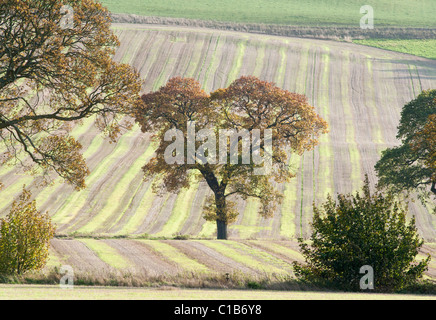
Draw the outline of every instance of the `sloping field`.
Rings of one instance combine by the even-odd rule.
[[[157,90],[172,76],[194,77],[199,80],[207,91],[227,86],[240,75],[254,75],[292,91],[306,94],[321,116],[329,122],[330,133],[324,136],[314,151],[292,157],[291,161],[297,176],[288,184],[278,186],[285,195],[284,203],[272,219],[263,219],[256,214],[257,202],[252,200],[239,203],[240,214],[237,221],[229,229],[229,239],[261,239],[290,240],[309,234],[313,202],[320,204],[328,193],[351,192],[360,188],[365,173],[375,182],[373,167],[379,157],[380,151],[397,143],[395,136],[402,106],[425,89],[436,88],[436,62],[411,56],[353,44],[196,29],[118,24],[113,26],[122,43],[114,58],[131,64],[138,69],[145,81],[143,91]],[[89,120],[75,129],[74,134],[84,146],[84,151],[91,173],[87,180],[87,189],[76,193],[70,186],[59,183],[43,188],[37,186],[38,180],[22,174],[20,170],[13,167],[0,167],[0,179],[6,187],[1,191],[0,212],[5,215],[14,197],[18,195],[24,183],[30,188],[37,200],[38,207],[51,214],[60,234],[105,234],[111,236],[147,234],[151,236],[172,237],[176,234],[185,234],[195,238],[214,238],[216,230],[214,223],[204,221],[201,215],[201,205],[209,192],[203,182],[177,194],[157,195],[151,191],[151,183],[142,179],[141,167],[151,158],[154,149],[147,134],[142,134],[137,126],[121,138],[117,144],[110,144],[101,137]],[[415,215],[419,230],[427,242],[436,242],[436,217],[418,203],[411,203],[410,212]],[[225,265],[225,259],[213,256],[210,250],[220,253],[230,251],[200,242],[195,242],[195,246],[187,248],[178,243],[177,249],[193,255],[211,253],[210,257]],[[134,250],[141,252],[162,252],[171,248],[154,248],[150,243],[140,242],[131,247],[123,242],[104,242],[119,251]],[[83,242],[77,241],[72,248],[78,252],[84,251]],[[212,261],[202,263],[205,269],[215,264]],[[167,268],[171,269],[176,262],[167,261]],[[256,269],[259,265],[254,261],[248,268]],[[231,247],[236,257],[239,247]],[[129,259],[140,259],[133,252]],[[275,267],[282,268],[278,262]]]

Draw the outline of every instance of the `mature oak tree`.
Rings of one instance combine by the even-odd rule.
[[[32,170],[42,171],[45,177],[54,171],[78,189],[83,188],[88,169],[81,153],[81,144],[69,135],[72,126],[87,117],[95,117],[97,126],[114,141],[120,133],[121,127],[129,125],[121,120],[140,99],[139,93],[141,86],[138,74],[130,66],[112,61],[113,49],[120,44],[110,28],[110,14],[99,2],[92,0],[1,0],[0,6],[0,138],[7,151],[0,155],[2,163],[12,162],[25,164],[24,156],[29,156]]]
[[[413,192],[417,192],[419,197],[423,202],[432,198],[436,200],[436,90],[428,90],[422,92],[418,97],[405,105],[402,109],[400,123],[398,129],[397,139],[401,139],[401,145],[384,150],[380,159],[377,163],[375,167],[379,180],[379,186],[397,192],[406,192],[407,195]]]
[[[214,194],[207,199],[204,208],[204,218],[217,223],[217,239],[227,239],[227,225],[235,221],[238,214],[235,208],[235,197],[247,198],[252,197],[259,199],[260,205],[259,213],[265,217],[270,217],[281,200],[281,196],[272,183],[288,182],[293,176],[287,164],[291,152],[301,153],[312,148],[317,144],[319,135],[327,132],[327,124],[308,103],[305,96],[287,91],[277,87],[272,83],[260,80],[252,76],[245,76],[235,80],[227,89],[219,89],[207,95],[196,80],[178,77],[170,79],[168,83],[157,91],[147,94],[142,97],[144,103],[135,111],[135,117],[143,132],[153,132],[158,143],[155,157],[143,167],[146,178],[157,176],[155,187],[172,192],[188,186],[196,179],[204,179]]]

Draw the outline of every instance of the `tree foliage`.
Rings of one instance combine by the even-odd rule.
[[[418,97],[407,104],[402,109],[400,122],[398,129],[397,139],[401,140],[401,145],[384,150],[380,159],[377,163],[375,167],[379,180],[379,186],[398,193],[405,191],[407,195],[413,192],[417,192],[419,198],[424,201],[432,198],[436,201],[436,132],[435,128],[436,114],[436,90],[428,90],[422,92]]]
[[[203,91],[197,80],[175,77],[157,91],[142,96],[144,104],[135,111],[135,117],[144,132],[154,132],[158,145],[155,156],[143,169],[146,177],[159,175],[163,182],[161,186],[168,191],[174,191],[189,186],[193,179],[204,179],[214,194],[206,200],[204,213],[207,220],[217,221],[218,237],[225,239],[227,225],[235,220],[238,214],[234,200],[236,196],[246,199],[251,196],[260,200],[259,213],[265,217],[272,216],[276,205],[281,201],[281,195],[272,184],[290,180],[293,176],[287,164],[291,152],[301,153],[312,148],[317,144],[319,135],[327,132],[327,124],[308,103],[305,96],[280,89],[272,83],[260,80],[252,76],[236,79],[228,88],[215,90],[210,95]],[[255,161],[252,157],[244,162],[243,137],[232,143],[238,147],[236,151],[228,147],[227,137],[225,143],[224,158],[211,150],[217,146],[222,130],[233,130],[238,133],[245,132],[252,138],[255,131],[264,134],[264,139],[259,135],[257,151],[265,157],[272,157],[273,170],[266,174],[256,174],[256,170],[266,166]],[[180,130],[184,144],[183,154],[176,164],[165,162],[166,148],[172,143],[164,138],[168,130]],[[198,139],[195,144],[196,156],[188,151],[189,122],[195,122],[195,133],[213,132],[212,148],[205,147],[209,139]],[[266,150],[265,130],[271,130],[271,150]],[[202,154],[205,161],[198,161],[198,150],[203,150]],[[232,154],[238,159],[237,163],[231,161]]]
[[[54,236],[55,229],[48,214],[43,214],[38,211],[36,207],[35,200],[31,201],[31,195],[29,191],[23,188],[23,191],[18,200],[13,202],[12,207],[8,215],[4,218],[0,219],[0,274],[22,274],[28,271],[41,269],[46,263],[48,256],[48,252],[50,239]]]
[[[43,0],[39,1],[27,0],[2,0],[0,5],[0,140],[8,151],[0,155],[2,163],[11,162],[23,164],[30,171],[42,171],[45,177],[54,171],[78,189],[85,187],[85,177],[89,172],[80,151],[81,145],[69,135],[72,126],[89,117],[95,117],[97,126],[114,141],[120,133],[121,127],[129,127],[122,119],[125,114],[130,114],[132,106],[138,102],[141,85],[138,73],[129,66],[112,60],[114,48],[120,44],[110,27],[110,14],[99,2],[92,0]],[[32,161],[25,161],[23,156],[28,156]]]
[[[419,237],[413,217],[407,224],[407,207],[400,202],[391,194],[385,195],[378,190],[371,192],[367,177],[361,193],[357,192],[353,195],[345,195],[339,194],[336,201],[329,195],[327,200],[320,208],[314,207],[314,213],[312,225],[313,228],[309,243],[299,239],[301,251],[305,258],[307,264],[294,263],[294,269],[297,276],[303,280],[325,284],[334,285],[342,289],[353,290],[359,290],[359,283],[362,276],[359,272],[362,266],[369,265],[374,269],[374,275],[375,289],[380,291],[400,289],[405,286],[412,284],[423,275],[427,268],[430,260],[430,256],[419,262],[414,260],[423,244],[423,240]]]

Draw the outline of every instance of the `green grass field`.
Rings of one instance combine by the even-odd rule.
[[[219,0],[215,1],[203,0],[191,0],[187,1],[173,0],[132,0],[126,1],[102,0],[103,4],[111,11],[115,13],[125,13],[141,15],[223,21],[230,22],[257,23],[295,25],[330,25],[359,26],[361,16],[359,8],[366,3],[359,0],[309,0],[305,1],[291,0]],[[374,8],[375,24],[382,26],[436,27],[436,7],[433,0],[380,0],[370,3]]]
[[[436,39],[371,39],[365,39],[363,40],[353,40],[354,43],[369,46],[376,47],[382,49],[411,54],[418,56],[427,58],[432,59],[436,59]]]

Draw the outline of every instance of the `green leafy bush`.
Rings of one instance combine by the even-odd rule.
[[[394,291],[415,283],[427,269],[430,257],[416,263],[415,258],[423,244],[423,240],[419,238],[413,217],[409,223],[406,222],[407,207],[399,201],[391,194],[385,195],[376,190],[372,195],[367,176],[362,190],[363,194],[358,192],[354,195],[338,195],[336,203],[329,194],[327,201],[319,209],[314,205],[313,229],[309,243],[299,239],[300,249],[306,260],[306,265],[295,262],[294,267],[295,274],[302,280],[323,285],[334,286],[339,289],[352,290],[360,290],[360,279],[364,276],[359,273],[362,266],[367,265],[373,267],[375,291]]]
[[[0,219],[0,274],[5,275],[23,274],[27,271],[41,269],[45,264],[48,257],[49,241],[54,235],[54,227],[48,214],[42,214],[37,210],[35,201],[30,201],[31,195],[28,190],[24,189],[18,200],[13,202],[12,207],[8,215],[4,218]]]

